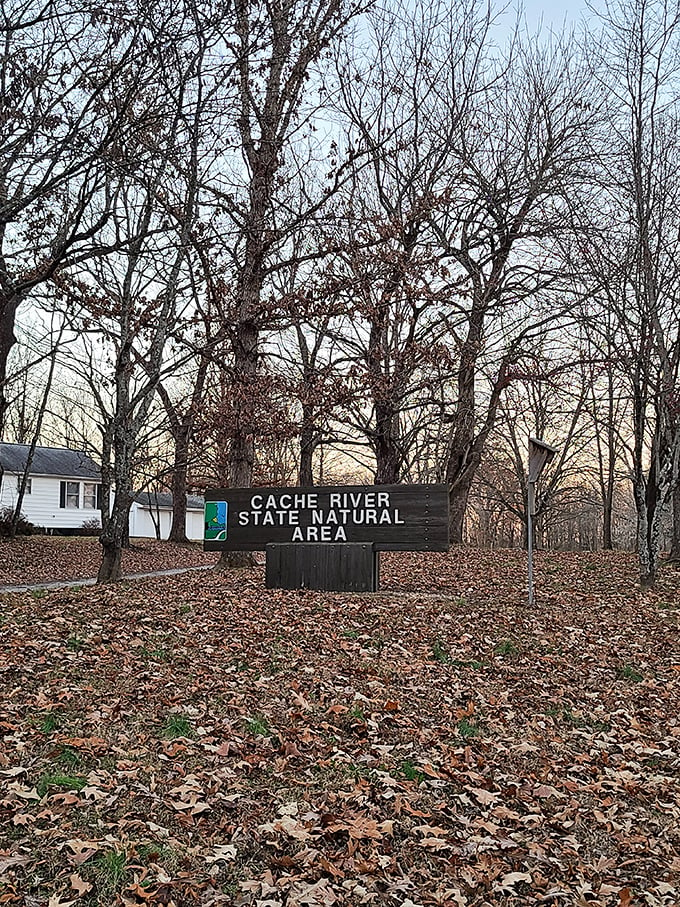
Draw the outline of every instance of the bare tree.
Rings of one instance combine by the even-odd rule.
[[[148,126],[134,147],[116,146],[117,169],[109,178],[110,213],[107,229],[123,239],[120,250],[88,263],[77,280],[72,274],[62,281],[87,310],[81,329],[102,334],[110,351],[112,399],[103,431],[102,468],[102,561],[97,581],[113,582],[120,576],[121,548],[126,537],[133,492],[134,462],[137,443],[151,411],[161,376],[176,364],[168,359],[168,341],[180,320],[192,311],[193,297],[188,265],[194,244],[192,234],[197,224],[201,164],[208,156],[201,142],[206,123],[205,113],[216,78],[204,72],[209,52],[220,36],[214,20],[207,26],[191,4],[173,9],[149,25],[154,37],[154,79],[139,86],[136,104],[144,107]],[[93,385],[102,412],[108,410],[106,397]]]
[[[514,515],[523,529],[525,544],[528,524],[527,503],[527,458],[529,437],[540,437],[559,451],[539,481],[535,500],[534,542],[540,545],[550,527],[557,525],[567,516],[593,507],[594,485],[588,469],[593,433],[586,409],[590,394],[590,383],[582,364],[563,341],[548,342],[538,343],[534,355],[518,365],[512,383],[499,407],[497,423],[477,481],[487,490],[488,499]]]
[[[616,362],[629,389],[631,405],[631,475],[637,514],[637,541],[642,585],[653,585],[658,565],[662,521],[678,478],[680,466],[680,421],[678,413],[678,371],[680,364],[680,269],[676,253],[680,224],[680,114],[677,73],[680,60],[680,4],[671,0],[636,0],[632,3],[607,4],[601,15],[604,32],[593,70],[611,100],[607,132],[600,147],[607,170],[602,173],[597,211],[589,210],[583,255],[594,278],[598,300],[611,314],[608,342],[614,346]],[[601,322],[591,319],[591,330],[596,331]]]
[[[350,0],[279,0],[264,4],[252,4],[244,0],[235,0],[233,20],[234,41],[230,44],[237,73],[235,80],[236,123],[228,133],[238,151],[238,159],[232,162],[232,170],[216,188],[216,200],[229,219],[225,230],[217,220],[228,244],[229,267],[233,276],[233,297],[224,321],[230,324],[231,360],[230,366],[232,419],[230,429],[229,483],[234,486],[250,487],[253,477],[257,411],[264,394],[259,393],[262,331],[275,326],[277,318],[268,292],[270,276],[287,261],[286,242],[334,194],[343,162],[333,164],[331,177],[312,193],[302,161],[294,153],[294,144],[303,145],[323,88],[314,71],[322,56],[360,8]],[[224,553],[221,563],[231,565],[250,562],[248,553]]]
[[[437,218],[446,189],[448,165],[461,119],[469,115],[468,106],[484,82],[485,45],[491,21],[489,10],[473,3],[462,7],[421,2],[381,8],[370,17],[370,47],[355,46],[337,63],[342,87],[341,110],[348,123],[350,140],[367,148],[367,161],[362,160],[346,190],[345,208],[349,213],[345,245],[337,267],[346,275],[342,295],[349,315],[338,336],[354,364],[353,375],[358,389],[354,428],[366,437],[375,459],[375,483],[394,483],[403,479],[417,435],[405,414],[427,408],[433,381],[440,379],[443,361],[449,358],[444,338],[448,328],[441,304],[455,292],[455,283],[441,266],[442,248],[433,238],[430,225]],[[456,83],[457,105],[443,112],[442,83]]]
[[[198,303],[193,323],[176,332],[172,338],[179,348],[187,351],[187,366],[177,374],[171,374],[168,380],[159,380],[156,388],[166,413],[169,433],[173,443],[172,466],[170,472],[170,483],[173,505],[173,515],[168,539],[181,544],[187,543],[186,528],[186,498],[192,447],[196,424],[205,401],[206,384],[215,367],[214,360],[223,338],[218,322],[213,320],[213,305],[210,300],[212,289],[208,284],[207,291],[207,304]],[[218,337],[212,337],[212,331],[216,323],[218,327]],[[194,282],[193,293],[198,296],[200,289]]]
[[[52,0],[4,0],[0,5],[0,346],[0,431],[4,422],[7,406],[5,387],[9,355],[14,345],[17,310],[35,289],[73,262],[103,253],[100,232],[110,217],[105,175],[112,165],[112,148],[134,142],[135,131],[144,127],[141,109],[132,119],[130,105],[150,59],[145,30],[146,16],[132,8],[128,15],[113,6],[106,14],[95,2],[57,3]]]
[[[363,226],[355,234],[374,248],[368,253],[354,252],[354,272],[365,275],[352,290],[366,333],[354,343],[364,347],[362,379],[372,403],[370,438],[377,460],[376,481],[397,481],[409,457],[403,436],[405,411],[438,406],[450,429],[441,449],[439,475],[450,486],[451,538],[460,543],[469,491],[514,367],[549,320],[555,326],[566,305],[556,293],[560,275],[552,240],[568,226],[565,199],[585,173],[583,133],[596,114],[567,38],[544,47],[515,38],[502,53],[491,40],[492,13],[486,4],[473,2],[460,7],[421,3],[404,5],[376,18],[374,55],[364,70],[347,65],[343,103],[356,133],[369,149],[371,166],[359,174],[355,216]],[[444,381],[445,395],[434,386]]]
[[[452,329],[459,360],[449,415],[452,431],[442,471],[450,488],[452,540],[461,541],[467,497],[506,388],[512,379],[513,365],[532,347],[532,336],[542,334],[541,322],[558,328],[572,300],[566,301],[552,240],[568,227],[565,200],[587,173],[583,136],[596,114],[588,99],[590,91],[566,40],[551,47],[515,47],[515,57],[484,93],[477,96],[473,111],[460,121],[450,173],[453,180],[447,214],[433,223],[433,230],[447,252],[451,268],[464,280],[464,291],[452,307],[459,323]]]

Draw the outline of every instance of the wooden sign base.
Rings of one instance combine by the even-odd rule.
[[[324,591],[379,591],[379,554],[370,543],[317,544],[311,543],[281,544],[271,543],[266,546],[266,588],[294,589],[305,588]]]

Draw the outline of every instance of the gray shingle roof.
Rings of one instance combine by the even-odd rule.
[[[134,500],[143,507],[147,508],[172,510],[172,493],[160,493],[156,494],[147,492],[141,492],[134,495]],[[203,510],[204,505],[204,501],[203,497],[195,495],[187,495],[187,508],[195,510]]]
[[[98,466],[86,452],[61,448],[45,447],[38,446],[35,450],[30,472],[31,475],[58,476],[62,477],[92,479],[100,480],[101,474]],[[0,462],[5,472],[23,474],[29,451],[29,445],[5,443],[0,443]]]

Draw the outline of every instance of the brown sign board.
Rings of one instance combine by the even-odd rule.
[[[372,543],[375,551],[400,550],[447,551],[449,547],[448,507],[449,503],[447,486],[442,484],[413,485],[241,488],[212,489],[205,492],[205,520],[204,549],[210,551],[233,550],[265,550],[268,544]]]

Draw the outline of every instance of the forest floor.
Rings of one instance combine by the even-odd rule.
[[[0,539],[0,585],[24,585],[58,581],[72,581],[96,577],[102,558],[102,550],[97,537],[36,535],[23,537],[14,540]],[[200,542],[181,545],[142,538],[131,540],[131,547],[123,551],[122,564],[123,574],[127,575],[181,568],[215,564],[218,556],[214,553],[204,553]]]
[[[677,905],[680,901],[680,573],[667,569],[653,592],[637,589],[634,558],[623,554],[538,554],[536,607],[525,605],[525,557],[518,551],[465,551],[383,555],[383,592],[372,594],[266,591],[261,569],[220,574],[209,571],[103,587],[3,595],[0,606],[0,905],[55,907],[70,905],[252,905],[256,907],[331,907],[335,905],[480,905]]]

